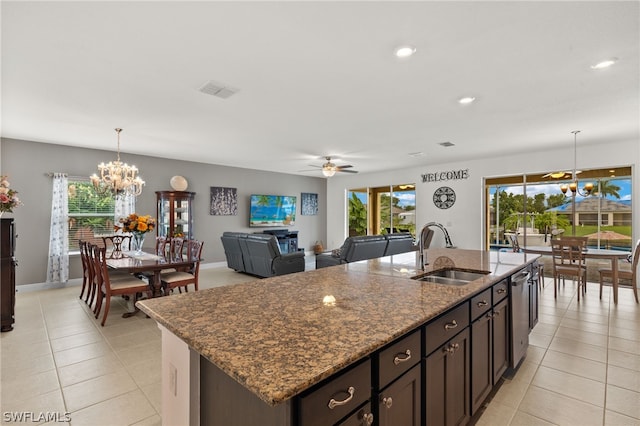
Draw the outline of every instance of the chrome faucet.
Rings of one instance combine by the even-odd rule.
[[[424,244],[425,234],[428,229],[433,226],[439,228],[443,232],[445,240],[446,248],[454,248],[453,244],[447,230],[442,224],[435,222],[429,222],[423,226],[420,232],[419,237],[419,256],[421,268],[422,270],[426,269],[424,267],[428,264],[427,262]]]

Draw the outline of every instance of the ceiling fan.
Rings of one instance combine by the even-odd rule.
[[[331,162],[331,157],[329,156],[323,157],[328,161],[320,166],[312,166],[315,167],[320,167],[324,176],[329,177],[333,176],[336,172],[355,173],[359,173],[354,170],[349,170],[354,166],[350,165],[346,165],[338,166],[335,163]]]

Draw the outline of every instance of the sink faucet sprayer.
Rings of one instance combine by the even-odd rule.
[[[428,229],[433,226],[439,228],[443,232],[445,240],[446,248],[453,248],[454,246],[452,242],[448,232],[445,227],[441,224],[436,222],[430,222],[425,224],[421,230],[419,236],[419,253],[421,269],[424,270],[427,263],[426,255],[424,249],[425,249],[424,244],[425,234]]]

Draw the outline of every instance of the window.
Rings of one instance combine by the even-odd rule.
[[[571,177],[568,172],[554,179],[551,173],[489,178],[485,179],[486,219],[487,247],[500,248],[510,246],[509,238],[517,238],[520,245],[524,244],[525,233],[528,246],[549,245],[552,237],[563,234],[567,235],[588,236],[590,247],[630,250],[632,243],[632,183],[630,166],[604,169],[584,170],[577,175],[580,189],[588,182],[593,184],[593,190],[588,194],[577,192],[574,196],[569,189],[566,194],[561,191],[561,186],[571,183]]]
[[[416,204],[415,197],[415,184],[402,184],[381,187],[352,189],[347,192],[348,202],[349,236],[360,235],[368,235],[401,232],[409,232],[415,235],[415,208]]]
[[[115,207],[115,201],[112,194],[100,195],[95,191],[93,185],[88,180],[69,179],[68,184],[68,224],[69,252],[79,251],[78,239],[80,239],[92,242],[97,244],[102,242],[101,237],[104,235],[109,235],[113,234]]]

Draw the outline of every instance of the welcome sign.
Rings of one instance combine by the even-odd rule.
[[[446,171],[431,173],[426,173],[421,175],[422,181],[423,183],[432,182],[467,179],[469,176],[469,169],[461,169],[457,170]]]

